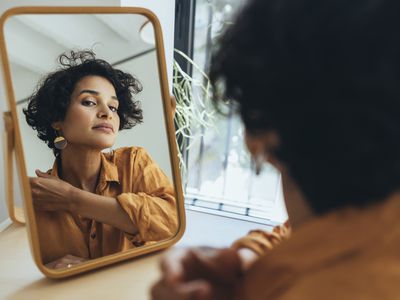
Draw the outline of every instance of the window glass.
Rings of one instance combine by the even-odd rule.
[[[262,223],[280,223],[288,219],[284,206],[280,179],[280,175],[272,166],[265,164],[260,175],[255,175],[249,154],[244,143],[244,130],[239,117],[228,112],[228,118],[215,113],[210,118],[211,126],[199,128],[193,132],[199,137],[191,141],[187,157],[187,181],[185,187],[187,207],[206,210],[242,219],[247,219]],[[244,3],[244,1],[234,0],[197,0],[196,4],[193,59],[197,66],[207,72],[211,53],[211,47],[226,26],[230,26],[236,13]],[[206,83],[200,73],[193,70],[193,77]],[[207,111],[213,111],[212,107],[206,103]],[[196,93],[203,93],[200,89]],[[203,102],[196,105],[204,105]]]

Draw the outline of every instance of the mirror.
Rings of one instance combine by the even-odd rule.
[[[2,16],[2,49],[9,104],[14,123],[16,142],[16,153],[23,190],[27,222],[35,261],[45,275],[56,278],[72,275],[121,260],[168,247],[179,239],[184,229],[184,212],[171,105],[167,84],[161,30],[157,18],[148,10],[136,8],[37,8],[14,8]]]

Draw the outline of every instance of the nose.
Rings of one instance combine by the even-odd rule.
[[[98,118],[111,119],[112,117],[112,112],[109,107],[106,104],[102,104],[98,106],[98,110],[97,115]]]

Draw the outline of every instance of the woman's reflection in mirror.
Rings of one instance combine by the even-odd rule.
[[[52,170],[36,170],[37,177],[30,178],[30,182],[43,263],[52,268],[70,267],[78,263],[144,245],[150,244],[173,236],[178,226],[175,196],[173,186],[168,178],[142,147],[129,147],[119,148],[107,153],[102,151],[113,146],[119,130],[131,128],[143,120],[140,103],[133,97],[143,89],[139,80],[130,74],[114,68],[108,62],[96,58],[92,51],[72,51],[59,57],[60,68],[46,76],[40,83],[36,91],[30,96],[28,106],[24,111],[27,123],[37,131],[38,135],[53,151],[55,158]]]

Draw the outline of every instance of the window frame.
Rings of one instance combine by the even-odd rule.
[[[175,5],[175,9],[174,48],[179,50],[187,55],[191,59],[193,59],[194,51],[195,28],[196,12],[196,0],[176,0]],[[184,187],[185,208],[187,209],[208,214],[255,223],[270,226],[275,226],[281,223],[264,217],[258,217],[250,215],[249,213],[251,209],[246,207],[246,213],[242,214],[223,210],[223,202],[217,208],[207,207],[208,206],[214,206],[217,204],[206,197],[201,199],[189,195]],[[174,52],[174,58],[181,67],[183,71],[192,76],[192,65],[180,55]],[[186,167],[188,167],[188,156],[190,155],[189,150],[185,150],[183,154]],[[177,141],[179,145],[186,142],[183,138]],[[206,205],[204,206],[196,204],[196,202],[206,203]],[[226,166],[227,161],[223,162]]]

